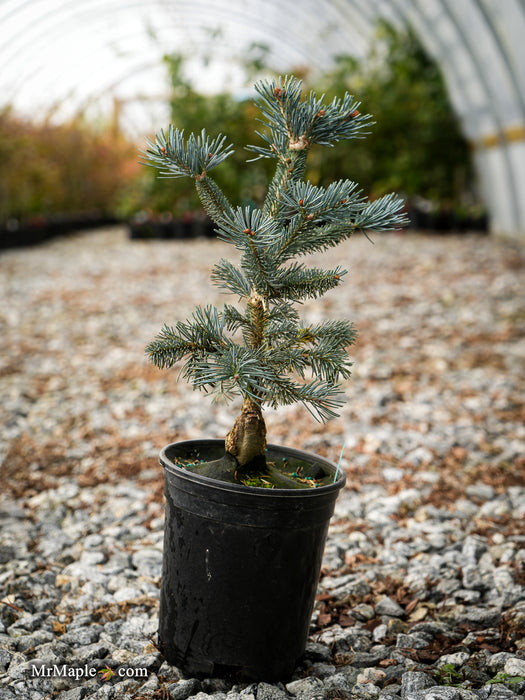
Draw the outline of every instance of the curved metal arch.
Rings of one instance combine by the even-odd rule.
[[[504,168],[508,198],[508,204],[510,208],[510,227],[519,227],[519,193],[514,176],[512,163],[506,142],[505,129],[506,124],[503,116],[495,104],[492,95],[490,80],[487,76],[472,33],[466,30],[461,20],[454,12],[453,3],[442,2],[444,7],[455,24],[463,43],[468,46],[479,84],[483,86],[487,100],[487,106],[493,116],[495,130],[501,140],[502,145],[501,152]],[[491,36],[486,29],[485,39]],[[497,46],[492,49],[497,51]]]
[[[289,64],[307,63],[311,57],[310,46],[298,46],[297,37],[289,36],[287,40],[281,44],[281,54]],[[37,64],[36,58],[40,50],[43,50],[49,40],[47,26],[40,27],[40,43],[31,37],[32,49],[35,58],[31,63],[31,67]],[[15,98],[20,93],[29,77],[27,72],[18,71],[17,79],[11,87],[9,96],[11,100]],[[246,28],[250,22],[249,17],[244,20],[234,15],[228,15],[226,19],[231,26],[237,23],[239,35],[244,37]],[[181,18],[182,32],[187,35],[187,28],[191,25],[192,31],[202,26],[202,22],[191,20],[196,16],[193,14]],[[259,26],[262,39],[267,34],[271,34],[271,25],[266,26],[258,22],[258,28]],[[63,21],[64,31],[70,32],[71,15]],[[96,49],[91,49],[91,53],[102,52],[105,47],[98,45]],[[29,75],[38,76],[39,69],[34,67]],[[104,3],[105,11],[104,22],[107,22],[107,2]],[[146,30],[141,28],[136,33],[137,35],[146,34]],[[116,42],[121,42],[123,38],[122,34],[116,38]],[[136,7],[142,6],[140,2],[135,2]],[[237,50],[241,51],[246,47],[239,46]],[[116,13],[121,8],[113,6]],[[159,50],[159,62],[163,52]],[[183,48],[188,49],[188,44],[184,43]],[[180,41],[181,32],[179,32],[178,40]],[[16,54],[12,59],[18,58]],[[194,3],[191,8],[195,9]],[[164,52],[168,51],[165,47]],[[21,53],[27,53],[22,50]],[[84,51],[89,52],[86,48]],[[41,71],[44,72],[43,66]],[[4,67],[6,62],[4,59]]]
[[[194,35],[190,38],[186,37],[185,43],[180,43],[178,47],[182,53],[192,50],[203,55],[206,42],[206,36],[199,39]],[[106,90],[118,86],[118,81],[111,76],[106,76],[106,68],[100,66],[85,73],[85,77],[89,83],[89,77],[98,73],[103,82],[110,81],[109,85],[96,91],[102,93]],[[85,64],[92,62],[94,66],[97,64],[96,55],[105,51],[105,47],[100,47],[95,51],[90,47],[83,50],[79,55],[78,61]],[[223,44],[213,48],[215,55],[225,60],[234,60],[236,57],[229,46]],[[118,41],[134,41],[134,37],[143,38],[143,32],[139,30],[135,32],[128,32],[117,37]],[[28,78],[28,73],[22,73],[18,76],[19,84],[19,89],[21,89]],[[153,49],[147,55],[157,56],[157,62],[161,64],[161,58],[164,52]],[[128,74],[129,57],[122,61],[116,55],[115,62],[124,64],[124,71]],[[296,58],[295,52],[290,50],[289,54],[283,53],[290,63]],[[38,77],[40,69],[36,67],[32,72],[34,77]],[[198,28],[198,23],[193,26],[185,24],[185,28]],[[61,74],[55,74],[54,78],[59,78]],[[82,92],[80,89],[76,92]]]
[[[399,3],[410,5],[406,10],[407,19],[412,23],[422,41],[442,66],[448,85],[465,132],[474,144],[483,144],[483,134],[489,134],[492,145],[499,144],[499,148],[483,153],[478,149],[475,153],[475,162],[495,226],[508,231],[518,231],[524,229],[524,213],[520,209],[523,193],[523,178],[516,169],[516,159],[512,157],[507,139],[507,117],[498,107],[492,94],[490,81],[486,77],[483,63],[479,58],[479,51],[489,51],[490,30],[485,26],[482,43],[478,34],[475,39],[470,32],[471,24],[465,25],[465,16],[460,14],[460,8],[456,5],[457,16],[450,12],[449,0],[441,0],[432,4],[447,14],[447,20],[458,34],[458,45],[464,53],[462,61],[456,61],[443,42],[439,26],[434,26],[434,32],[428,32],[431,3],[414,0],[394,0]],[[481,102],[471,99],[472,88],[476,84],[481,90]],[[490,44],[491,52],[502,50],[500,45]],[[470,71],[462,75],[461,70],[466,66],[470,66]],[[476,3],[473,9],[479,9]]]
[[[465,105],[472,106],[468,99],[469,91],[469,83],[455,68],[453,59],[437,31],[430,31],[431,27],[427,15],[422,11],[417,3],[410,0],[391,0],[392,5],[396,7],[399,15],[403,17],[407,25],[411,26],[431,56],[440,63],[448,85],[454,107],[461,119],[465,116]],[[455,99],[459,95],[463,96],[463,102]]]
[[[30,63],[30,70],[17,72],[17,78],[9,87],[9,96],[11,100],[19,98],[21,94],[27,93],[28,83],[37,81],[40,73],[45,74],[45,66],[34,67],[38,63],[36,59],[49,43],[49,22],[53,24],[54,30],[70,34],[74,30],[73,23],[77,25],[76,31],[81,31],[89,20],[93,23],[95,33],[97,24],[107,24],[108,18],[113,12],[117,17],[123,7],[121,0],[116,0],[108,6],[108,0],[91,0],[90,5],[74,3],[67,0],[60,5],[65,10],[73,10],[60,18],[58,23],[52,13],[48,12],[40,15],[33,24],[33,34],[27,38],[25,30],[22,37],[29,42],[35,59]],[[288,69],[309,63],[319,57],[311,52],[312,42],[301,42],[303,32],[299,37],[290,34],[280,45],[279,59]],[[194,34],[202,25],[202,21],[195,17],[203,13],[194,11],[207,7],[207,2],[189,3],[179,2],[169,8],[176,12],[182,28],[178,40],[182,32],[186,37]],[[228,2],[228,7],[222,11],[227,14],[223,18],[230,27],[237,25],[239,36],[244,36],[246,27],[253,23],[252,14],[240,15],[234,11]],[[104,45],[99,43],[95,47],[84,48],[77,61],[78,65],[88,65],[104,51]],[[133,32],[126,30],[125,34],[116,34],[114,40],[117,44],[128,43],[133,36],[140,38],[148,33],[145,26]],[[257,25],[261,40],[275,29],[273,17],[261,22],[257,13]],[[26,48],[17,48],[15,43],[14,54],[4,60],[4,64],[15,61],[27,52]],[[182,50],[194,49],[202,51],[204,40],[200,46],[195,39],[193,45],[187,42],[180,44]],[[134,9],[144,7],[139,0],[131,2],[127,0],[124,7]],[[82,92],[82,87],[71,87],[66,94],[69,98]],[[317,61],[320,69],[327,60],[327,55],[322,50],[322,58]],[[154,19],[151,25],[160,37],[161,33],[156,25],[160,21]],[[282,4],[275,0],[273,6],[276,11],[282,11]],[[183,11],[185,7],[191,7],[192,12],[187,14]],[[158,51],[159,61],[166,48]],[[221,45],[219,40],[213,50],[219,50]],[[52,65],[56,69],[57,61],[54,55]],[[276,69],[281,69],[276,64],[277,58],[272,61]],[[115,55],[113,62],[117,63],[121,60]],[[253,8],[247,8],[246,13],[254,12]],[[238,46],[239,53],[247,47]],[[113,86],[116,81],[111,76],[110,82]],[[97,13],[97,8],[103,9],[104,13]],[[104,80],[104,71],[98,71]],[[270,45],[275,55],[275,46]],[[85,81],[80,80],[76,85],[80,85]],[[322,0],[329,5],[330,0]],[[61,100],[58,95],[55,102]],[[128,70],[124,64],[123,71]],[[129,49],[124,45],[124,51]]]
[[[446,0],[442,4],[450,19],[456,26],[462,42],[468,49],[472,63],[476,71],[476,77],[490,102],[490,109],[496,116],[497,124],[505,123],[508,119],[509,111],[509,96],[514,104],[514,98],[511,79],[501,47],[496,34],[492,31],[490,16],[482,11],[479,2],[467,1],[459,12],[457,3]]]
[[[3,46],[4,51],[11,46],[12,50],[2,57],[4,68],[28,55],[28,44],[36,57],[49,43],[49,34],[52,28],[56,32],[59,27],[55,10],[49,10],[47,6],[42,13],[32,13],[32,21],[24,26],[18,35],[14,34]],[[89,6],[73,0],[66,0],[57,8],[60,12],[60,23],[65,31],[71,31],[70,22],[86,22],[94,17],[97,9],[97,0],[91,0]],[[291,46],[290,54],[296,53],[301,56],[304,62],[309,62],[313,59],[319,64],[326,63],[326,52],[321,50],[313,54],[311,42],[293,41],[293,35],[290,41],[282,42],[281,46]],[[122,4],[121,0],[103,0],[98,3],[100,9],[97,14],[102,22],[106,23],[108,14],[118,14],[127,9],[143,8],[143,3],[138,1]],[[185,24],[187,19],[184,13],[185,6],[190,7],[193,14],[200,9],[208,7],[210,3],[191,3],[179,2],[171,6],[164,3],[157,3],[157,9],[167,9],[171,12],[180,12]],[[258,27],[262,25],[269,35],[275,27],[265,19],[265,14],[251,14],[254,7],[260,7],[258,2],[246,11],[246,25],[251,26],[255,20]],[[238,7],[232,11],[232,3],[222,3],[218,9],[224,14],[226,10],[232,14],[226,16],[227,23],[236,22],[243,25],[239,18],[242,13]],[[274,8],[281,12],[288,7],[292,8],[292,3],[283,3],[273,1]],[[19,13],[32,4],[31,0],[27,0],[18,8]],[[328,16],[331,7],[330,0],[322,0]],[[348,49],[347,41],[341,41],[341,50]],[[310,17],[310,13],[302,13],[302,22]],[[359,42],[359,34],[353,43],[354,50]],[[301,35],[312,36],[311,31],[305,31]],[[20,82],[27,78],[27,73],[20,76]],[[341,32],[339,23],[335,22],[338,31],[335,35]],[[265,3],[265,13],[272,1]],[[316,30],[320,26],[313,20]],[[365,43],[361,42],[360,49],[363,50]],[[15,11],[11,10],[10,15],[14,15]],[[222,20],[218,14],[217,21]]]
[[[370,20],[370,14],[367,10],[367,4],[361,3],[357,0],[358,7],[356,7],[356,0],[328,0],[324,5],[329,7],[329,13],[333,16],[329,19],[337,29],[336,34],[340,39],[336,46],[331,46],[331,51],[332,55],[338,52],[342,53],[346,48],[346,53],[354,53],[362,56],[368,45],[368,40],[373,28],[373,21]],[[349,27],[355,27],[357,35],[364,38],[358,51],[353,52],[348,50],[348,45],[346,38]]]
[[[492,207],[498,227],[525,230],[525,113],[525,76],[523,70],[525,63],[517,65],[515,52],[521,50],[521,58],[525,59],[525,47],[523,43],[523,36],[525,32],[525,16],[518,12],[518,8],[513,0],[509,0],[506,11],[513,12],[513,22],[508,24],[506,33],[501,23],[495,21],[494,14],[498,12],[498,7],[494,6],[487,7],[485,2],[479,2],[478,6],[499,53],[504,75],[508,78],[510,89],[507,104],[515,109],[514,121],[511,116],[504,115],[505,123],[503,137],[498,150],[502,152],[509,174],[513,204],[510,214],[512,218],[508,226],[501,226],[508,215],[506,203],[500,207],[506,193],[495,201]],[[478,152],[485,150],[485,160],[489,160],[491,155],[486,151],[495,145],[490,136],[484,139]],[[514,41],[510,42],[513,48],[512,52],[506,49],[505,34],[514,31]],[[494,187],[487,186],[487,200],[494,198]],[[492,178],[501,187],[496,178]],[[490,173],[485,178],[490,178]]]
[[[505,71],[513,88],[513,94],[519,106],[521,123],[525,123],[525,45],[523,41],[514,44],[515,47],[522,47],[522,56],[523,62],[516,61],[513,54],[506,49],[505,27],[497,19],[498,8],[492,4],[488,5],[487,0],[478,0],[478,10],[483,16],[488,31],[492,36],[493,41],[497,45],[500,58],[505,67]],[[509,26],[516,26],[521,20],[522,28],[525,31],[525,16],[516,11],[517,7],[514,0],[508,0],[506,12],[513,11],[513,18]],[[525,34],[519,32],[521,40]]]
[[[50,27],[57,27],[56,15],[67,16],[62,22],[68,32],[69,21],[93,21],[98,17],[106,24],[109,13],[120,14],[129,10],[143,9],[143,3],[136,0],[90,0],[65,0],[57,3],[51,11],[48,3],[44,4],[30,0],[23,0],[14,7],[14,3],[7,3],[7,10],[3,15],[4,20],[21,14],[29,8],[40,8],[40,12],[31,12],[32,20],[17,34],[7,37],[3,49],[4,53],[11,46],[15,46],[14,57],[9,53],[2,58],[4,67],[27,51],[28,44],[36,52],[48,42]],[[342,46],[348,50],[348,28],[357,28],[359,33],[369,35],[374,21],[379,16],[402,19],[409,8],[422,4],[410,0],[400,4],[383,0],[320,0],[319,12],[332,28],[333,45],[329,48],[331,53]],[[200,16],[211,9],[215,13],[213,21],[230,23],[235,22],[242,27],[244,22],[251,27],[255,22],[270,36],[275,28],[273,18],[277,12],[287,12],[293,7],[293,3],[276,0],[268,0],[264,5],[264,12],[259,11],[261,3],[247,2],[241,3],[200,1],[189,3],[183,0],[175,3],[161,2],[150,3],[149,12],[163,12],[165,16],[177,14],[180,22],[187,24],[187,9]],[[280,45],[302,53],[305,59],[321,60],[320,53],[312,54],[311,46],[302,39],[290,34],[288,39]],[[518,85],[518,72],[512,69],[512,65],[505,51],[500,51],[499,55],[506,61],[507,73],[514,84],[514,94],[520,99],[521,91],[515,89]],[[295,25],[312,27],[312,21],[308,24],[311,13],[304,6],[296,15]],[[480,15],[487,17],[488,7],[494,12],[494,6],[487,4],[487,0],[477,0],[476,5]],[[449,14],[455,9],[445,0],[440,4]],[[463,0],[462,11],[473,4],[467,0]],[[269,5],[274,13],[270,20],[266,19]],[[431,34],[432,27],[427,26],[422,38]],[[24,42],[24,48],[16,48],[18,39]],[[517,0],[505,0],[515,8]],[[289,29],[293,23],[284,24],[284,29]],[[423,18],[426,12],[421,8],[419,12]],[[37,43],[39,38],[43,38],[43,46]],[[483,70],[477,73],[484,80]],[[446,51],[440,59],[445,60]]]
[[[89,24],[94,33],[106,29],[95,48],[83,48],[79,59],[85,67],[86,87],[99,96],[119,90],[134,73],[146,73],[145,58],[153,65],[166,50],[145,50],[144,38],[147,33],[147,15],[152,14],[151,28],[157,27],[161,42],[168,42],[162,29],[173,24],[181,27],[185,41],[179,40],[182,49],[203,53],[206,44],[198,30],[204,25],[235,27],[213,46],[216,52],[224,50],[224,60],[235,60],[235,53],[243,50],[242,42],[233,40],[256,30],[256,36],[267,39],[273,61],[293,60],[326,69],[336,53],[360,53],[371,38],[375,20],[379,17],[413,25],[425,45],[442,66],[455,108],[470,139],[480,145],[475,155],[480,162],[500,169],[494,180],[494,193],[487,187],[491,204],[511,228],[525,230],[525,169],[521,161],[524,152],[525,114],[525,6],[524,0],[464,0],[460,3],[455,0],[319,0],[316,6],[285,0],[194,0],[151,0],[145,8],[141,0],[54,0],[52,10],[50,0],[0,0],[0,20],[5,28],[0,54],[3,73],[0,79],[5,83],[9,76],[8,70],[16,66],[17,78],[11,80],[13,92],[27,94],[24,81],[36,90],[46,71],[38,59],[61,28],[72,35]],[[131,23],[124,22],[120,32],[113,32],[118,48],[125,52],[141,39],[140,62],[133,56],[115,55],[112,74],[91,64],[88,58],[107,55],[110,34],[107,24],[122,16],[136,17]],[[10,31],[17,18],[26,23],[21,29]],[[144,11],[144,27],[139,27],[138,11]],[[21,71],[19,63],[28,57],[28,67]],[[450,52],[450,47],[459,49],[461,60]],[[52,65],[59,70],[59,62],[54,55]],[[211,18],[207,23],[202,20],[204,14]],[[477,27],[478,38],[472,37]]]
[[[333,0],[332,4],[337,6],[341,15],[344,19],[346,25],[353,23],[361,23],[361,28],[365,30],[368,37],[372,34],[379,18],[395,21],[399,25],[402,21],[392,9],[391,4],[385,0],[368,0],[368,2],[362,2],[362,0]]]
[[[28,44],[33,53],[38,52],[42,45],[47,46],[50,40],[49,33],[53,32],[69,30],[69,22],[74,21],[76,25],[75,31],[84,31],[87,24],[107,23],[108,16],[121,14],[123,11],[144,8],[143,3],[138,0],[126,0],[125,6],[120,0],[80,0],[76,3],[71,0],[65,0],[62,6],[64,12],[57,17],[55,11],[49,10],[21,29],[19,33],[12,36],[10,41],[5,42],[1,50],[4,51],[11,44],[18,42],[19,46],[12,53],[2,57],[3,65],[6,66],[28,52]]]
[[[16,48],[3,57],[4,66],[19,59],[23,54],[27,55],[28,43],[33,51],[39,48],[36,42],[41,45],[49,42],[49,33],[52,29],[56,32],[58,25],[54,12],[49,10],[35,18],[29,25],[26,24],[19,34],[12,35],[10,40],[4,43],[3,51],[12,46]],[[264,5],[264,12],[252,12],[253,8],[261,5],[253,5],[247,9],[244,3],[239,8],[230,2],[221,4],[215,20],[218,24],[225,21],[230,25],[234,23],[241,27],[261,27],[270,37],[277,27],[267,17],[268,6],[273,6],[274,11],[292,10],[293,3],[283,3],[278,0],[268,0]],[[123,4],[121,0],[93,0],[87,4],[65,0],[61,7],[65,13],[69,8],[74,10],[63,19],[64,13],[58,20],[67,30],[70,20],[83,23],[99,17],[101,22],[106,22],[108,15],[121,13],[126,10],[143,9],[144,5],[140,0],[128,0]],[[302,13],[300,22],[294,22],[299,28],[299,36],[292,31],[294,23],[282,23],[278,29],[286,31],[284,45],[291,45],[298,54],[302,54],[305,60],[314,58],[317,63],[326,63],[326,52],[319,47],[312,56],[314,47],[311,41],[304,41],[304,36],[313,37],[317,35],[320,25],[308,14]],[[189,2],[183,0],[172,6],[173,10],[180,12],[180,20],[185,24],[189,15],[199,15],[199,24],[203,24],[201,18],[210,3],[205,1]],[[163,2],[156,6],[161,9],[167,7]],[[304,25],[308,31],[300,31]],[[100,11],[95,13],[98,4]]]

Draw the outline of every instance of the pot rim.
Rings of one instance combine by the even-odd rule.
[[[336,464],[327,458],[313,453],[285,446],[268,443],[267,450],[284,453],[288,456],[298,458],[308,462],[319,461],[333,473],[335,481],[315,488],[305,489],[296,489],[268,488],[229,483],[186,470],[174,463],[167,453],[170,449],[177,445],[195,446],[199,445],[216,446],[224,445],[224,440],[202,438],[173,442],[163,447],[159,455],[159,462],[164,469],[180,478],[193,483],[198,483],[222,491],[245,494],[249,494],[271,498],[313,498],[328,494],[343,488],[346,482],[346,475],[343,469],[338,469]]]

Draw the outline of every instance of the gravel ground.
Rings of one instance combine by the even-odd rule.
[[[218,406],[176,381],[176,372],[161,372],[147,365],[142,349],[163,324],[186,316],[194,304],[224,299],[207,281],[211,264],[231,251],[217,240],[129,242],[123,229],[114,228],[58,239],[36,248],[6,251],[0,259],[2,353],[0,359],[0,458],[3,492],[0,502],[0,700],[13,698],[207,700],[355,699],[468,700],[525,697],[525,563],[524,290],[525,248],[481,235],[434,237],[409,233],[351,240],[328,254],[330,264],[344,263],[351,271],[342,288],[302,308],[306,318],[351,317],[360,331],[353,377],[344,388],[348,399],[340,418],[321,426],[296,407],[267,412],[269,441],[311,450],[337,461],[346,441],[342,464],[349,475],[331,524],[307,652],[292,678],[284,684],[238,684],[222,679],[188,679],[165,663],[155,647],[163,529],[162,476],[156,460],[160,446],[178,439],[225,436],[239,406]]]

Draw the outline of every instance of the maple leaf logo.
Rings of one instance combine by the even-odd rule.
[[[114,671],[108,667],[106,665],[106,668],[104,668],[98,671],[104,681],[108,681],[109,680],[113,677],[114,673]]]

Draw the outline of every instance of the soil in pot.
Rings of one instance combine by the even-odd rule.
[[[299,451],[282,456],[267,448],[264,457],[253,461],[249,467],[240,472],[236,458],[222,449],[207,447],[205,456],[195,447],[179,447],[180,455],[174,456],[175,465],[196,474],[228,483],[272,489],[308,489],[326,486],[334,481],[334,472],[327,468],[323,459],[312,459],[310,454],[305,460],[305,453]],[[186,443],[176,443],[181,446]]]
[[[208,461],[198,458],[196,454],[177,459],[176,465],[182,468],[209,478],[218,479],[225,482],[261,488],[300,489],[316,488],[333,482],[335,476],[322,467],[320,463],[312,463],[296,457],[272,458],[268,456],[254,464],[252,469],[239,473],[237,462],[233,456],[227,453],[216,460]]]

